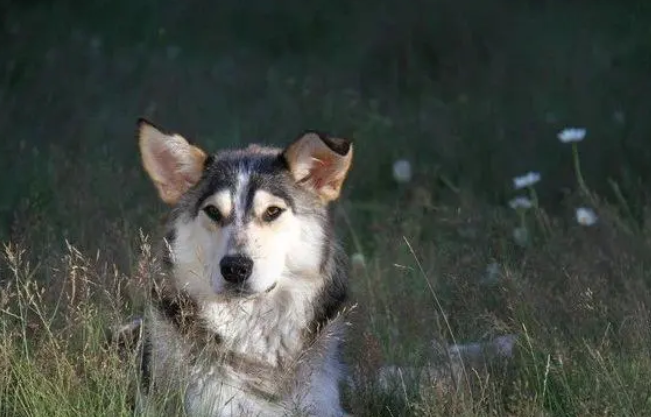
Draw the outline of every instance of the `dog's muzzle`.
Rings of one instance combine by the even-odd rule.
[[[220,268],[223,278],[228,282],[235,284],[242,284],[251,276],[253,268],[253,260],[248,257],[236,255],[237,256],[225,256],[220,262]]]

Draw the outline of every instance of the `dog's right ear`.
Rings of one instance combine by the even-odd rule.
[[[175,204],[185,192],[200,180],[207,155],[200,149],[190,144],[181,135],[164,133],[145,119],[138,119],[138,130],[139,144],[143,166],[154,183],[162,200],[171,205]]]

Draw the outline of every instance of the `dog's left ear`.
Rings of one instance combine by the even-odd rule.
[[[325,202],[333,201],[339,197],[342,185],[352,162],[353,146],[349,141],[337,138],[327,138],[312,132],[305,134],[285,149],[283,155],[295,180],[317,194]]]

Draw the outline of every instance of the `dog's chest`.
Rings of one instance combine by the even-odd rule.
[[[298,305],[294,304],[292,309],[283,308],[276,305],[261,302],[245,304],[215,304],[207,306],[202,313],[203,317],[210,329],[221,336],[224,349],[271,366],[279,366],[288,365],[303,348],[304,340],[304,331],[308,322],[308,310]]]
[[[234,372],[226,367],[220,366],[202,365],[193,367],[185,396],[186,411],[190,416],[199,415],[227,417],[232,416],[253,415],[262,417],[267,416],[278,416],[283,414],[280,406],[276,405],[276,401],[267,401],[273,398],[266,397],[266,393],[274,390],[267,378],[260,378],[240,372]]]
[[[196,364],[191,371],[186,399],[189,415],[229,416],[284,416],[288,415],[330,417],[343,415],[340,405],[338,385],[340,370],[337,353],[337,337],[320,341],[318,348],[297,345],[296,351],[285,346],[294,342],[290,341],[293,330],[282,325],[286,322],[271,321],[263,326],[250,326],[237,334],[243,344],[249,343],[244,358],[251,357],[252,352],[264,352],[270,363],[225,360],[217,362],[204,362]],[[255,332],[271,330],[274,337],[263,343],[255,338]],[[280,365],[271,363],[279,358],[287,362]],[[266,353],[275,351],[275,356]],[[289,353],[282,357],[283,352]]]

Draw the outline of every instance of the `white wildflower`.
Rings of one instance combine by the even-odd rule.
[[[410,181],[412,177],[412,170],[411,165],[409,161],[404,159],[395,161],[393,165],[393,176],[396,181],[400,183],[406,183]]]
[[[509,201],[509,206],[515,210],[521,209],[525,209],[525,210],[530,208],[533,206],[533,202],[529,198],[522,196],[518,196]]]
[[[489,285],[493,285],[499,282],[501,275],[501,267],[499,263],[495,262],[491,262],[491,263],[487,265],[486,270],[484,276],[480,280],[480,284]]]
[[[513,178],[514,188],[516,189],[520,189],[532,186],[533,185],[540,181],[541,177],[540,173],[536,172],[530,172],[524,175]]]
[[[500,272],[500,264],[496,262],[493,262],[488,265],[487,264],[486,271],[487,275],[491,276],[495,276],[499,274]]]
[[[587,132],[585,128],[567,128],[559,132],[557,136],[560,141],[564,143],[569,143],[582,141],[585,137],[586,133]]]
[[[513,350],[518,338],[518,336],[514,334],[506,334],[508,335],[499,336],[495,338],[490,342],[495,349],[498,356],[506,358],[509,358],[513,356]]]
[[[351,263],[353,268],[357,270],[366,268],[365,267],[365,259],[362,253],[355,253],[350,257]]]
[[[579,224],[585,226],[590,226],[596,223],[598,218],[596,214],[593,209],[583,207],[576,209],[576,219]]]
[[[514,349],[518,336],[513,334],[499,336],[490,340],[461,344],[453,344],[448,347],[448,353],[457,357],[461,356],[465,360],[481,359],[485,360],[495,354],[494,358],[500,358],[507,359],[513,357]]]

